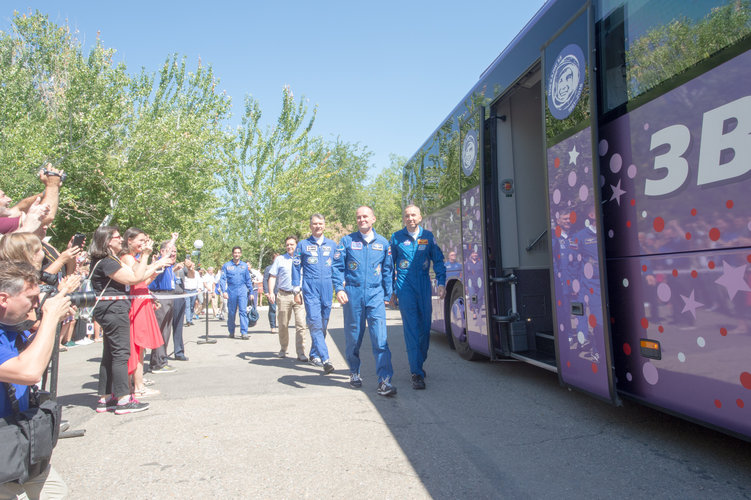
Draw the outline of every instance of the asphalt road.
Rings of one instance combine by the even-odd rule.
[[[204,323],[185,329],[187,362],[173,361],[176,373],[151,375],[162,394],[149,398],[150,410],[127,416],[94,413],[101,343],[78,347],[61,354],[59,398],[73,429],[85,429],[85,436],[60,440],[52,461],[67,482],[71,498],[465,498],[751,498],[751,444],[632,403],[618,408],[559,386],[556,375],[518,362],[466,362],[450,350],[443,336],[433,335],[424,391],[412,391],[398,311],[388,311],[389,335],[398,394],[391,399],[377,396],[374,363],[367,335],[361,348],[363,388],[349,388],[340,308],[333,310],[328,341],[336,372],[324,377],[320,368],[297,362],[294,358],[278,359],[278,337],[269,333],[265,310],[249,341],[227,339],[224,322],[210,320],[210,337],[219,340],[216,344],[196,345],[197,338],[204,335]]]

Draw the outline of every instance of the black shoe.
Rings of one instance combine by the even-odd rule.
[[[413,389],[418,390],[423,390],[427,387],[422,376],[416,374],[412,374],[411,376],[412,384]]]
[[[332,373],[335,369],[333,365],[333,364],[328,361],[323,364],[323,370],[324,374],[328,374]]]
[[[235,337],[235,335],[233,334],[229,334],[229,338],[230,338],[234,339]]]
[[[241,338],[243,340],[249,340],[249,335],[242,335]]]
[[[175,355],[174,358],[176,360],[183,361],[187,361],[190,359],[183,354],[178,354],[180,355]]]
[[[396,395],[397,391],[396,387],[393,386],[388,379],[385,379],[379,383],[377,389],[377,394],[383,396],[391,396]]]
[[[128,403],[116,406],[115,413],[116,415],[120,415],[138,412],[146,410],[149,408],[149,403],[142,403],[135,399],[136,398],[132,398]]]
[[[354,388],[360,388],[362,385],[362,380],[359,373],[352,373],[351,372],[350,377],[349,385]]]

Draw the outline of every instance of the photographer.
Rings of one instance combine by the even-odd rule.
[[[101,413],[112,410],[119,415],[143,411],[149,408],[148,403],[142,403],[131,396],[129,387],[128,362],[130,355],[130,324],[129,313],[132,302],[128,299],[100,301],[94,308],[94,317],[102,327],[104,340],[103,351],[99,377],[99,399],[96,410]],[[132,269],[122,264],[118,257],[122,249],[122,237],[116,227],[102,226],[95,231],[89,251],[92,261],[91,283],[96,295],[113,296],[127,295],[126,286],[135,285],[144,280],[146,273],[151,274],[167,265],[164,260],[156,262],[147,267],[148,255],[152,253],[153,242],[148,239],[142,249],[142,257]]]
[[[38,271],[30,264],[22,262],[0,261],[0,381],[3,388],[0,395],[0,418],[10,417],[14,414],[6,388],[10,385],[13,389],[21,411],[28,410],[30,402],[30,386],[39,381],[47,367],[53,350],[58,322],[71,313],[69,293],[78,286],[80,278],[65,279],[61,284],[59,294],[46,300],[42,307],[43,315],[35,334],[30,338],[26,320],[39,303]],[[15,481],[0,484],[0,498],[40,498],[64,498],[67,493],[67,487],[57,472],[49,465],[40,473],[21,484]],[[2,446],[11,446],[8,442]]]

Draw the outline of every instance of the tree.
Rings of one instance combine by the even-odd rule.
[[[372,182],[366,188],[367,197],[365,203],[373,208],[377,219],[375,226],[376,231],[388,238],[394,232],[402,228],[402,170],[408,159],[402,156],[390,154],[390,165],[374,178]]]

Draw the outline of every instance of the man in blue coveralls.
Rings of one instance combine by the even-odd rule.
[[[378,378],[377,394],[384,396],[396,395],[397,390],[391,383],[393,372],[387,338],[385,303],[391,296],[393,280],[392,272],[392,263],[388,241],[384,237],[377,234],[372,228],[376,218],[372,209],[362,205],[356,212],[357,225],[359,230],[342,238],[333,258],[332,279],[337,298],[343,306],[346,344],[346,357],[350,371],[350,386],[357,388],[362,386],[359,351],[363,338],[366,322],[369,326],[371,343],[375,359]]]
[[[390,242],[395,272],[394,293],[391,298],[392,307],[398,301],[402,318],[405,341],[410,368],[413,390],[425,389],[423,365],[427,357],[429,345],[432,309],[432,295],[429,271],[432,260],[438,286],[438,295],[442,300],[445,296],[446,270],[443,259],[443,253],[435,241],[433,234],[419,225],[422,220],[420,209],[414,205],[409,205],[404,209],[403,216],[404,228],[392,235]]]
[[[324,374],[328,374],[334,371],[334,367],[330,360],[325,340],[326,330],[331,310],[333,293],[332,282],[332,268],[333,256],[338,244],[324,236],[325,224],[325,217],[320,214],[313,214],[310,219],[311,236],[300,242],[297,246],[293,262],[292,283],[293,287],[299,287],[302,273],[302,291],[308,327],[310,332],[312,343],[309,359],[311,364],[323,367]]]
[[[235,338],[235,314],[239,308],[241,338],[248,341],[248,318],[247,314],[248,296],[249,292],[253,287],[252,281],[247,263],[240,260],[242,253],[241,247],[237,246],[232,248],[232,260],[224,264],[221,269],[220,288],[224,298],[227,302],[228,311],[227,324],[230,338]]]

